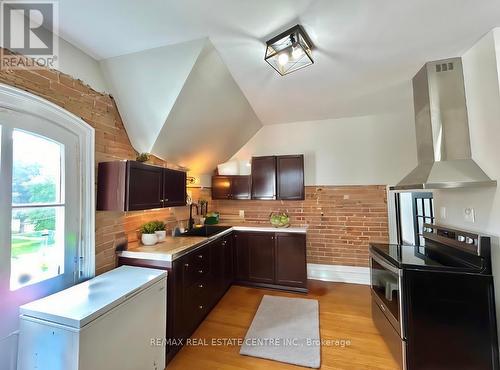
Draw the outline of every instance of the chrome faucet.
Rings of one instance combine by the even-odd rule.
[[[188,230],[189,230],[193,229],[195,222],[193,216],[193,206],[196,207],[196,215],[200,214],[199,213],[199,207],[197,203],[191,203],[189,207],[190,209],[189,215]]]

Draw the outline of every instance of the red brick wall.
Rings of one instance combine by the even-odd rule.
[[[58,71],[45,69],[35,70],[0,70],[0,82],[6,84],[14,86],[42,97],[62,107],[80,117],[95,129],[95,156],[96,162],[116,160],[136,158],[136,153],[131,145],[115,103],[111,96],[97,92],[82,82]],[[130,233],[126,226],[136,226],[135,221],[139,219],[143,222],[155,219],[162,219],[166,221],[172,217],[171,211],[167,209],[148,213],[143,212],[96,212],[96,272],[99,274],[115,267],[115,249],[116,245],[123,242]],[[175,168],[175,165],[168,164],[156,158],[152,158],[153,163]]]
[[[307,243],[307,253],[308,263],[329,264],[355,266],[368,266],[368,244],[375,241],[388,242],[388,224],[386,190],[385,186],[307,186],[305,201],[233,201],[227,200],[213,201],[209,209],[220,211],[223,218],[238,221],[240,209],[245,211],[245,223],[269,225],[269,214],[274,211],[285,210],[290,214],[292,226],[308,226]]]

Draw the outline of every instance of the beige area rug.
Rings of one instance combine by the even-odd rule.
[[[248,331],[239,354],[268,359],[305,367],[320,368],[319,304],[317,300],[311,299],[277,297],[264,295],[260,305]]]

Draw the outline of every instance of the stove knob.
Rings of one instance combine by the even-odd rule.
[[[466,238],[464,236],[460,235],[459,234],[458,238],[457,238],[459,242],[465,242]]]
[[[465,243],[470,245],[474,244],[474,239],[467,237],[465,241]]]

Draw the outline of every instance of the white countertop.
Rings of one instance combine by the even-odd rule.
[[[35,318],[75,328],[81,328],[126,300],[138,292],[154,284],[167,276],[167,271],[129,266],[122,266],[99,276],[49,296],[24,305],[19,308],[22,316]]]
[[[306,227],[277,228],[270,226],[249,226],[237,225],[229,228],[221,232],[210,237],[177,237],[173,238],[169,237],[165,241],[153,246],[145,246],[139,245],[123,251],[118,252],[118,257],[131,258],[153,260],[158,261],[171,262],[177,258],[210,242],[232,231],[261,232],[284,233],[300,233],[304,234],[308,231]],[[230,226],[223,223],[218,226]]]

